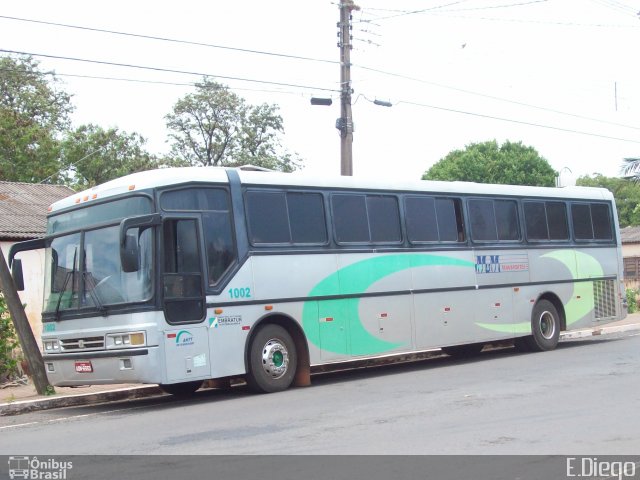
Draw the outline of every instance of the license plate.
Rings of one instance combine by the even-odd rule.
[[[76,361],[75,364],[75,371],[78,373],[92,373],[93,371],[92,365],[90,361]]]

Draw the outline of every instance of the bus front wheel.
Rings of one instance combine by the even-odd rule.
[[[271,393],[286,390],[293,381],[297,366],[297,354],[293,340],[289,333],[281,326],[273,324],[268,324],[259,328],[251,342],[248,361],[249,370],[246,378],[248,386],[254,391],[262,393]]]
[[[547,300],[540,300],[533,308],[531,321],[532,335],[521,340],[530,351],[546,351],[555,349],[558,344],[561,326],[560,317],[556,308],[552,303]]]

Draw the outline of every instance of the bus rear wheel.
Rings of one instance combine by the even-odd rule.
[[[195,381],[191,382],[187,382],[171,384],[160,384],[159,386],[164,392],[172,395],[178,397],[185,397],[193,395],[202,385],[204,381]]]
[[[281,326],[273,324],[268,324],[259,328],[252,340],[249,349],[247,384],[253,390],[260,393],[271,393],[286,390],[293,382],[297,366],[297,354],[293,340],[289,333]]]
[[[533,308],[531,323],[532,335],[524,338],[520,340],[521,345],[526,347],[529,351],[547,351],[555,349],[559,341],[560,330],[561,328],[560,316],[555,306],[549,300],[539,300]]]

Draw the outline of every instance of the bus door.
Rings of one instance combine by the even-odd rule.
[[[162,226],[162,296],[164,316],[170,327],[164,332],[167,381],[171,383],[181,381],[196,380],[209,377],[210,371],[208,329],[203,323],[206,311],[200,219],[196,217],[181,217],[177,218],[164,218]]]

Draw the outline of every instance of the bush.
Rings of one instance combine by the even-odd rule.
[[[638,309],[638,304],[636,298],[639,290],[635,289],[627,288],[626,291],[626,296],[628,308],[628,313],[633,313],[637,311]]]
[[[18,366],[20,358],[18,357],[17,352],[19,345],[14,327],[3,295],[0,292],[0,382],[19,376]]]

